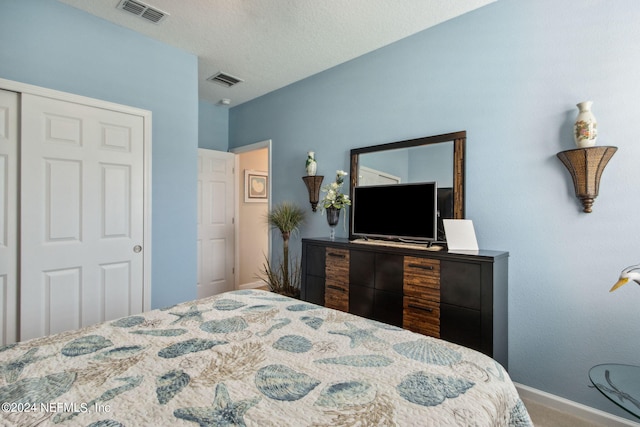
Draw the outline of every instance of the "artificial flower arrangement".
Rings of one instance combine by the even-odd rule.
[[[325,209],[330,208],[341,209],[346,206],[351,205],[351,201],[347,194],[342,193],[341,189],[344,183],[344,177],[348,174],[344,171],[338,169],[336,172],[336,180],[332,183],[322,188],[322,191],[327,193],[322,201],[322,205]]]

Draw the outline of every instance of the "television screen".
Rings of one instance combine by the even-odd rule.
[[[410,241],[431,241],[437,239],[437,186],[435,182],[421,183],[363,186],[355,187],[352,202],[352,234],[359,237],[375,237],[396,239]]]

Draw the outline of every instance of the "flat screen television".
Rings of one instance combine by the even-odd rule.
[[[377,238],[390,239],[411,242],[429,242],[437,240],[437,186],[435,182],[365,186],[358,186],[354,188],[351,207],[352,219],[351,223],[353,236],[363,238]]]

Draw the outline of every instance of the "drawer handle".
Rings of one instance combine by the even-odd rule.
[[[434,266],[430,266],[418,264],[409,263],[407,267],[416,268],[427,270],[434,270]]]
[[[327,255],[332,257],[341,258],[346,258],[346,256],[344,254],[328,252]]]
[[[327,288],[340,291],[344,293],[346,290],[340,287],[333,285],[327,285]]]
[[[413,264],[412,265],[411,263],[407,265],[412,268],[419,268],[423,270],[433,270],[433,266],[431,265]]]
[[[411,308],[420,310],[431,313],[433,312],[433,308],[419,306],[414,304],[409,304],[408,307]]]
[[[422,292],[429,292],[440,291],[439,284],[425,284],[421,282],[417,282],[417,283],[407,281],[404,284],[405,287],[411,287],[418,288],[422,289]]]

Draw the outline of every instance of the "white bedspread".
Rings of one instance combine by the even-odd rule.
[[[0,348],[0,381],[1,423],[12,426],[58,425],[63,426],[262,426],[531,426],[531,420],[506,371],[494,360],[476,351],[373,321],[263,291],[254,290],[231,292],[89,327]]]

